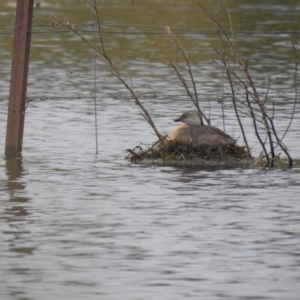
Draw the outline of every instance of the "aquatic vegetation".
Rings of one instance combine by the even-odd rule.
[[[229,30],[224,27],[218,15],[210,12],[199,2],[197,3],[216,28],[215,32],[218,37],[222,48],[213,46],[217,59],[213,62],[225,75],[228,81],[224,83],[224,88],[231,93],[230,106],[235,114],[237,123],[240,129],[243,146],[228,145],[215,148],[198,146],[192,143],[176,141],[169,141],[167,137],[160,133],[145,106],[140,100],[132,85],[131,79],[126,80],[106,50],[102,34],[101,21],[96,1],[92,1],[90,5],[95,15],[98,26],[99,40],[98,44],[86,38],[82,31],[69,22],[64,23],[58,20],[59,24],[64,25],[91,48],[102,62],[96,64],[107,71],[118,80],[126,88],[133,98],[136,105],[140,107],[144,118],[152,128],[158,139],[149,149],[143,150],[138,146],[132,150],[128,149],[129,153],[128,158],[132,161],[140,161],[144,159],[164,159],[183,160],[199,158],[207,160],[225,160],[229,158],[242,159],[251,159],[251,150],[244,127],[245,117],[252,122],[255,135],[261,147],[261,161],[265,162],[265,167],[273,167],[279,160],[276,150],[281,149],[287,159],[289,168],[294,164],[286,145],[282,142],[292,123],[298,98],[297,91],[297,53],[291,36],[291,44],[295,59],[294,85],[295,91],[293,110],[287,122],[287,127],[279,132],[276,127],[276,112],[275,103],[270,100],[269,93],[271,82],[269,76],[265,81],[266,88],[264,93],[259,93],[259,88],[250,71],[248,60],[241,57],[236,47],[230,12],[226,1],[223,2],[228,14],[230,26]],[[174,58],[154,40],[150,42],[154,48],[152,54],[160,58],[173,69],[191,102],[201,119],[201,126],[205,124],[210,125],[210,117],[203,111],[193,70],[186,51],[180,41],[168,25],[161,24],[170,40],[170,44],[174,49]],[[221,104],[226,100],[222,99]]]
[[[130,161],[134,162],[138,162],[144,160],[155,160],[162,159],[170,162],[174,161],[197,160],[197,159],[206,160],[222,161],[230,159],[234,159],[238,160],[245,159],[252,159],[250,154],[245,147],[240,146],[236,145],[231,145],[221,146],[217,148],[198,146],[192,143],[189,144],[175,141],[169,141],[161,140],[161,141],[144,150],[142,147],[138,146],[133,149],[126,149],[130,153],[127,157]]]

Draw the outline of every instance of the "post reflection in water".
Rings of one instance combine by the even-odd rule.
[[[29,199],[21,194],[25,189],[25,185],[20,180],[22,177],[23,169],[21,156],[15,158],[9,158],[6,160],[6,164],[7,184],[6,182],[7,189],[7,193],[9,198],[7,207],[4,211],[4,218],[6,219],[8,226],[8,230],[2,232],[7,235],[7,241],[11,252],[22,254],[32,254],[35,247],[30,247],[26,246],[26,235],[30,233],[26,228],[26,223],[29,221],[25,220],[29,213],[25,206]]]
[[[7,224],[3,226],[5,230],[2,230],[4,241],[4,246],[8,247],[6,256],[9,257],[3,261],[1,268],[4,272],[7,284],[7,289],[1,291],[2,296],[7,293],[7,297],[17,297],[24,296],[26,293],[22,287],[17,287],[16,283],[24,280],[30,273],[31,269],[20,264],[15,258],[21,258],[21,261],[27,260],[28,255],[32,255],[35,247],[28,246],[28,236],[31,232],[25,228],[28,223],[27,217],[29,213],[26,205],[29,199],[23,195],[25,188],[25,184],[21,181],[23,174],[22,157],[12,157],[6,159],[5,165],[7,178],[4,190],[8,198],[6,203],[3,203],[5,208],[3,213],[3,217]],[[13,261],[9,259],[13,257]]]

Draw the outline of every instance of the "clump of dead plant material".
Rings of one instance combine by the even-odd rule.
[[[250,154],[245,147],[240,146],[236,145],[228,145],[216,148],[205,147],[196,145],[191,143],[191,144],[182,143],[177,141],[166,141],[164,140],[144,150],[142,147],[138,146],[133,149],[126,149],[130,154],[126,157],[132,162],[138,162],[144,160],[157,160],[174,161],[197,160],[220,160],[225,161],[229,159],[243,160],[248,159],[252,159]]]

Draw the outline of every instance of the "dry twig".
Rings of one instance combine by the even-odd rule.
[[[96,17],[98,27],[100,44],[100,48],[97,47],[85,37],[81,30],[76,28],[74,25],[68,22],[62,22],[56,18],[57,22],[61,25],[66,26],[69,30],[80,38],[83,42],[89,46],[104,63],[104,65],[97,63],[97,65],[104,69],[120,81],[123,85],[130,93],[135,101],[135,104],[139,106],[142,111],[142,115],[144,118],[152,128],[159,139],[161,139],[163,136],[158,130],[155,125],[147,110],[139,99],[135,91],[130,84],[128,84],[121,74],[111,58],[106,51],[101,28],[101,20],[99,10],[97,9],[97,5],[96,0],[93,0],[90,6]]]

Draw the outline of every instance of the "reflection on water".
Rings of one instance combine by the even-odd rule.
[[[28,197],[20,196],[24,193],[25,185],[21,181],[23,169],[22,164],[22,157],[18,158],[11,158],[6,160],[7,186],[6,193],[9,197],[8,202],[9,203],[3,212],[3,216],[6,221],[8,225],[8,230],[3,230],[3,234],[7,234],[8,239],[6,241],[8,242],[10,251],[14,252],[31,254],[34,248],[30,247],[25,247],[23,243],[26,238],[26,234],[31,232],[24,230],[23,225],[27,222],[26,218],[29,214],[25,206],[29,199]]]
[[[140,112],[118,83],[99,70],[98,77],[99,154],[95,155],[93,90],[94,86],[90,55],[69,34],[34,35],[28,95],[45,101],[31,101],[27,109],[22,158],[11,160],[0,159],[1,240],[0,247],[0,299],[202,299],[298,299],[300,292],[299,280],[300,208],[298,197],[300,190],[299,165],[290,170],[263,170],[259,168],[218,169],[214,170],[184,167],[132,165],[124,159],[127,149],[140,144],[148,145],[156,139]],[[159,61],[151,61],[141,58],[124,64],[133,75],[132,80],[159,129],[166,134],[174,127],[173,119],[184,110],[189,110],[191,106],[173,73]],[[291,107],[289,90],[292,84],[287,77],[294,64],[289,60],[290,49],[278,45],[270,52],[252,52],[251,57],[262,63],[255,64],[255,71],[264,77],[264,73],[274,70],[279,74],[272,93],[281,105],[278,110],[279,124],[283,129],[286,124],[287,107]],[[277,24],[282,23],[288,13],[282,5],[268,10],[267,0],[261,5],[234,6],[234,16],[250,26],[269,26],[260,13]],[[218,71],[208,62],[206,54],[194,62],[197,81],[203,98],[219,96],[221,92]],[[155,6],[151,6],[151,18],[136,5],[137,18],[133,22],[128,3],[112,7],[106,2],[105,10],[115,12],[106,16],[108,21],[118,24],[124,21],[113,17],[123,11],[126,22],[137,23],[140,19],[149,24],[155,24]],[[90,16],[70,1],[61,1],[53,7],[49,5],[36,12],[36,20],[50,20],[55,13],[81,15],[80,21],[90,20]],[[0,85],[0,97],[6,97],[8,89],[10,44],[11,37],[0,34],[0,45],[4,45]],[[178,27],[196,27],[194,9],[184,9],[175,1],[172,8]],[[243,53],[250,52],[249,43],[263,48],[279,40],[286,40],[286,36],[273,36],[267,39],[250,34],[247,40],[239,39]],[[293,126],[286,140],[294,157],[298,157],[300,117],[296,114]],[[220,106],[213,99],[204,109],[212,108],[211,122],[222,129]],[[4,141],[7,100],[0,102],[0,137]],[[226,131],[238,138],[232,113],[227,110]],[[134,35],[128,35],[129,42],[120,43],[124,37],[117,37],[111,45],[125,45],[118,53],[135,43]],[[200,52],[195,36],[186,36],[185,40],[192,40],[192,50]],[[200,47],[207,49],[210,36],[205,36]],[[149,44],[138,43],[144,52],[149,51]],[[255,136],[250,136],[251,143],[255,149]],[[9,13],[1,11],[0,15],[8,19]],[[203,24],[209,28],[209,22],[203,20]],[[169,12],[167,6],[161,11]]]
[[[7,176],[6,185],[1,190],[5,192],[6,197],[1,197],[3,211],[0,218],[7,224],[1,226],[3,239],[2,244],[6,249],[1,254],[2,258],[4,253],[8,253],[4,256],[14,259],[20,258],[21,259],[26,259],[26,256],[34,253],[35,247],[29,246],[27,240],[30,234],[30,231],[26,229],[26,225],[30,222],[27,219],[29,213],[26,207],[27,203],[30,199],[23,195],[26,187],[22,180],[23,166],[22,157],[18,158],[10,158],[5,161],[6,175]],[[9,273],[15,278],[17,278],[21,275],[22,277],[30,274],[30,269],[18,268],[11,264],[8,268]],[[25,293],[21,289],[17,288],[12,288],[10,292],[11,295],[17,297]],[[6,297],[4,289],[2,292],[2,297]]]

